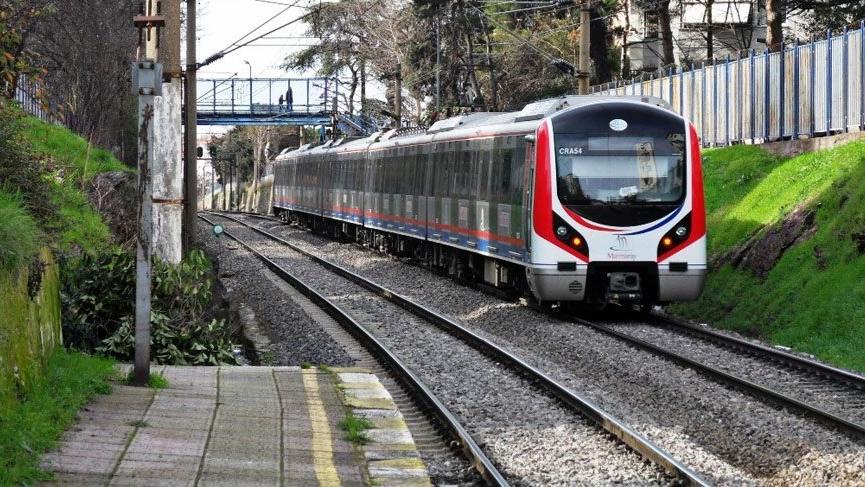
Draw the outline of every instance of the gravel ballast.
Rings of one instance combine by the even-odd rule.
[[[616,439],[505,368],[448,334],[362,288],[332,274],[286,247],[227,221],[222,221],[228,230],[248,242],[299,278],[337,302],[399,356],[446,404],[458,417],[514,485],[608,485],[612,484],[645,485],[668,484],[672,479],[657,466],[639,456]]]
[[[355,362],[328,334],[293,301],[285,298],[281,290],[269,280],[261,278],[266,269],[254,256],[226,237],[214,238],[209,225],[200,222],[198,229],[198,240],[209,257],[218,263],[218,275],[230,302],[237,304],[242,303],[253,309],[260,328],[270,339],[274,365],[283,366],[299,366],[305,363],[338,366],[351,366]]]
[[[766,404],[745,394],[725,388],[690,370],[644,352],[629,348],[616,340],[575,324],[564,322],[522,306],[456,284],[425,269],[349,244],[340,244],[292,227],[260,221],[252,221],[307,250],[351,269],[444,314],[458,318],[476,332],[485,335],[590,399],[635,428],[714,483],[730,485],[754,484],[777,485],[801,484],[818,485],[865,484],[865,446],[815,422]],[[764,363],[742,364],[757,369],[752,372],[759,375]]]

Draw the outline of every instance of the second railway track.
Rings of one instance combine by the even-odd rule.
[[[865,438],[865,379],[861,376],[788,353],[664,317],[655,315],[648,319],[649,323],[604,324],[577,318],[578,322],[626,341],[635,346],[667,358],[751,394],[814,418],[849,435],[861,439]]]
[[[605,483],[616,482],[650,484],[677,480],[682,483],[700,485],[706,482],[683,464],[623,423],[520,359],[449,319],[334,264],[322,260],[262,230],[225,215],[214,215],[228,221],[229,235],[263,258],[266,253],[273,264],[285,269],[342,309],[409,365],[434,390],[442,395],[483,447],[507,475],[527,484],[564,483]],[[653,461],[649,465],[634,452]]]

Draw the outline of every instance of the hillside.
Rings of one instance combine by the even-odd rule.
[[[62,251],[71,250],[95,251],[111,243],[112,236],[103,219],[88,201],[87,192],[95,175],[110,171],[124,171],[129,170],[107,151],[92,147],[83,139],[62,126],[45,123],[37,119],[25,116],[14,106],[0,107],[3,129],[4,143],[0,151],[5,157],[0,163],[0,191],[7,203],[16,198],[36,218],[48,240]],[[5,230],[14,234],[16,230],[9,221]]]
[[[704,168],[709,232],[710,274],[703,296],[699,302],[672,306],[674,313],[791,347],[844,367],[865,371],[865,284],[865,190],[865,141],[858,141],[833,149],[786,159],[775,157],[755,146],[740,146],[705,151]]]

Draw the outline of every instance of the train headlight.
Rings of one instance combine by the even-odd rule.
[[[589,251],[587,243],[581,234],[563,219],[554,212],[552,229],[557,239],[568,247],[582,256],[584,260],[588,260]]]
[[[691,214],[689,213],[673,226],[666,234],[662,236],[658,244],[657,253],[659,257],[672,252],[687,241],[691,233]]]

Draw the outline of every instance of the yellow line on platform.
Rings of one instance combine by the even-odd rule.
[[[325,486],[337,486],[341,485],[333,459],[333,449],[332,438],[327,415],[320,396],[316,370],[303,370],[303,383],[307,398],[307,402],[312,431],[312,454],[316,476],[320,485]]]

